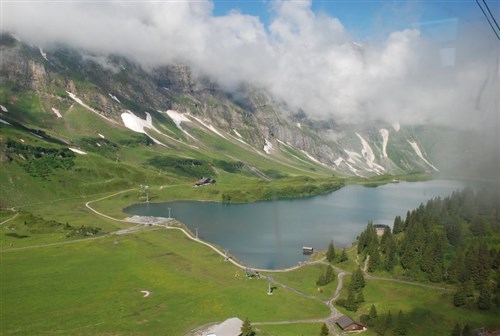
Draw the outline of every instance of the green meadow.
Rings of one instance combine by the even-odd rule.
[[[324,304],[301,296],[282,288],[277,289],[272,296],[267,295],[267,281],[235,276],[237,269],[207,247],[190,241],[180,231],[163,229],[147,229],[128,235],[108,235],[100,238],[68,244],[15,250],[1,249],[1,308],[2,314],[1,335],[31,335],[36,334],[69,335],[181,335],[200,325],[236,316],[262,322],[325,317],[330,313]],[[149,291],[151,296],[145,297],[141,291]]]

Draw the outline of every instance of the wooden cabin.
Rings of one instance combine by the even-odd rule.
[[[386,228],[391,228],[387,225],[381,224],[375,224],[374,227],[376,231],[377,236],[383,236],[384,233]]]
[[[366,327],[362,324],[353,320],[353,319],[348,316],[344,315],[337,319],[336,323],[343,331],[348,332],[358,332],[366,330]]]

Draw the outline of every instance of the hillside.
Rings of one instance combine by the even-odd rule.
[[[312,120],[302,113],[291,113],[284,102],[277,101],[267,93],[248,84],[228,93],[202,75],[193,73],[186,65],[173,65],[145,70],[137,64],[120,56],[97,57],[86,52],[61,46],[48,51],[24,43],[9,35],[1,35],[2,62],[0,71],[2,78],[0,89],[3,185],[20,191],[11,175],[23,170],[31,177],[42,175],[48,187],[62,179],[50,179],[49,175],[65,174],[65,183],[86,192],[103,188],[111,190],[117,187],[178,179],[194,181],[206,175],[232,174],[258,180],[286,179],[296,176],[308,176],[322,181],[348,177],[367,178],[374,176],[414,173],[436,173],[439,169],[428,155],[424,144],[434,142],[422,137],[422,128],[393,125],[357,125],[339,124],[332,120]],[[43,152],[48,148],[74,148],[71,167],[49,169],[51,174],[33,172],[34,158],[25,156],[28,147],[18,151],[21,145],[38,147]],[[1,195],[3,202],[11,204],[18,197],[7,191]],[[53,193],[72,193],[58,188],[53,187]],[[80,181],[68,183],[76,172]],[[106,167],[103,171],[90,167]]]

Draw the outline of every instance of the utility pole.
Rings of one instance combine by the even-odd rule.
[[[271,286],[272,277],[267,277],[268,281],[268,290],[267,295],[271,295],[273,294]]]
[[[195,228],[196,236],[196,240],[198,240],[198,228]]]
[[[171,219],[171,208],[168,208],[168,215],[169,213],[168,218]]]

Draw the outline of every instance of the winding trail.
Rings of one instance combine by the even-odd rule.
[[[269,269],[251,268],[233,259],[234,258],[212,244],[204,241],[195,236],[187,230],[181,227],[172,225],[172,223],[179,223],[172,218],[165,219],[162,223],[147,224],[139,221],[135,222],[129,220],[119,219],[104,214],[91,207],[91,204],[124,193],[132,191],[137,189],[133,188],[131,189],[123,190],[100,198],[86,202],[85,206],[94,214],[109,220],[136,225],[123,229],[115,231],[105,235],[69,241],[36,245],[7,249],[0,251],[5,252],[36,248],[69,244],[99,239],[113,235],[121,235],[136,232],[148,226],[153,226],[171,230],[178,230],[191,240],[204,245],[208,247],[235,266],[243,270],[250,268],[255,271],[269,273],[280,273],[289,272],[307,266],[322,264],[330,265],[332,264],[326,262],[324,258],[316,261],[304,262],[295,266],[283,269]],[[257,322],[251,323],[256,326],[265,325],[281,325],[303,323],[326,323],[330,331],[334,335],[342,335],[337,332],[335,328],[335,322],[343,314],[334,307],[334,301],[339,297],[343,287],[343,277],[351,273],[342,269],[332,265],[332,266],[338,273],[338,283],[333,296],[328,299],[323,299],[288,286],[273,279],[270,279],[271,282],[304,297],[321,302],[327,305],[330,311],[330,315],[324,318],[265,322]],[[451,289],[409,281],[375,276],[368,274],[367,269],[369,258],[368,256],[362,268],[364,274],[367,279],[385,281],[389,281],[440,290],[451,291]],[[16,218],[18,213],[0,223],[2,225]],[[359,265],[358,255],[355,262]],[[195,335],[192,330],[188,335]],[[196,330],[200,330],[199,326]]]
[[[15,213],[14,216],[11,217],[5,220],[0,223],[0,226],[10,221],[15,219],[19,214],[20,213]]]
[[[334,296],[330,299],[322,299],[310,294],[305,293],[296,289],[279,282],[273,279],[271,282],[297,294],[311,299],[325,303],[328,307],[330,311],[330,315],[325,318],[313,319],[264,322],[254,322],[253,325],[281,325],[303,323],[326,323],[333,335],[337,335],[334,326],[336,321],[342,314],[334,307],[333,302],[339,297],[343,284],[342,278],[349,273],[336,267],[335,268],[338,272],[338,282]],[[152,226],[161,227],[168,229],[178,230],[191,240],[204,245],[208,247],[238,268],[245,270],[249,267],[235,260],[215,246],[192,235],[192,233],[183,228],[170,225],[173,219],[169,218],[166,222],[162,223],[152,224]],[[269,273],[280,273],[289,272],[307,266],[319,264],[324,264],[331,265],[324,261],[324,258],[319,260],[310,262],[304,262],[295,266],[283,269],[272,269],[250,268],[254,271]],[[129,221],[117,219],[101,213],[90,206],[90,204],[135,189],[129,189],[106,196],[97,200],[90,201],[85,204],[87,208],[91,210],[95,214],[111,220],[130,223]],[[139,228],[144,225],[140,224],[130,229]],[[119,230],[126,233],[131,229]]]
[[[364,275],[366,279],[374,280],[379,281],[385,281],[398,283],[411,285],[426,288],[439,290],[451,292],[453,291],[453,289],[445,287],[443,287],[435,285],[431,285],[417,282],[406,280],[376,276],[369,274],[367,270],[370,257],[369,254],[365,260],[364,265],[362,269]],[[357,254],[356,258],[356,262],[359,266],[359,259]]]

